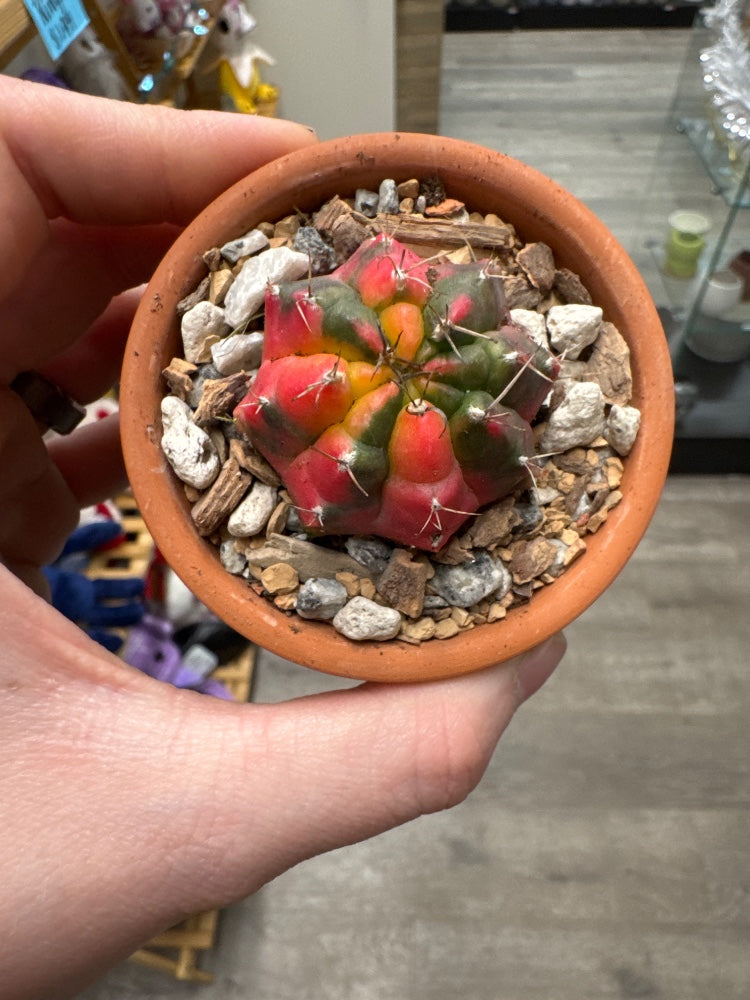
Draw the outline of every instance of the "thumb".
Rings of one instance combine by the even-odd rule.
[[[300,699],[280,705],[250,705],[241,715],[238,737],[240,752],[223,753],[222,785],[215,784],[214,831],[222,829],[227,840],[220,847],[221,866],[213,871],[221,878],[214,890],[227,901],[245,896],[302,859],[367,838],[415,818],[460,803],[478,783],[501,736],[519,705],[536,691],[550,675],[566,650],[564,637],[557,636],[531,652],[499,666],[454,680],[414,685],[372,685]]]

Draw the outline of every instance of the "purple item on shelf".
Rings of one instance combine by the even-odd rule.
[[[139,624],[130,629],[122,657],[125,662],[153,678],[173,685],[228,700],[233,700],[231,694],[221,683],[210,677],[204,677],[199,673],[184,666],[180,649],[173,640],[173,629],[170,622],[153,614],[145,614]]]
[[[58,76],[52,71],[39,67],[30,67],[21,74],[21,79],[31,82],[45,84],[58,87],[65,89],[70,89],[67,83]]]

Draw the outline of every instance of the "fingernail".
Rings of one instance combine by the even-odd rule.
[[[563,633],[558,633],[520,658],[517,668],[518,685],[520,693],[520,703],[524,702],[539,690],[552,674],[564,655],[567,647],[567,642]]]

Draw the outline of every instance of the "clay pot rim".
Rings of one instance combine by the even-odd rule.
[[[463,141],[421,134],[374,133],[331,140],[290,154],[259,169],[230,188],[197,217],[179,237],[154,274],[135,317],[125,354],[120,397],[123,452],[136,501],[160,552],[191,591],[219,617],[256,644],[287,659],[324,672],[361,680],[411,682],[467,673],[507,659],[533,647],[571,623],[611,584],[636,548],[656,508],[667,473],[673,434],[673,379],[668,351],[658,315],[641,277],[613,235],[581,202],[538,171],[501,153]],[[552,584],[536,592],[529,603],[511,610],[504,620],[416,646],[402,641],[355,643],[338,634],[331,625],[284,614],[222,568],[215,548],[198,536],[189,517],[189,504],[160,451],[161,371],[178,350],[179,334],[174,308],[205,273],[201,254],[264,221],[280,218],[297,208],[311,211],[335,193],[345,196],[390,176],[398,181],[437,174],[443,179],[449,195],[484,213],[492,211],[515,225],[525,242],[541,240],[552,247],[557,265],[574,270],[631,346],[635,403],[643,411],[640,435],[626,463],[622,499],[600,531],[587,537],[588,551]]]

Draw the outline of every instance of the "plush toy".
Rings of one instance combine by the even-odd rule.
[[[155,614],[146,614],[138,624],[130,629],[122,657],[125,662],[154,678],[181,688],[185,688],[231,701],[231,694],[220,682],[209,676],[219,663],[218,655],[202,644],[193,641],[184,650],[176,643],[171,623]]]
[[[141,620],[144,612],[143,600],[144,582],[141,578],[90,578],[81,571],[81,560],[87,561],[86,553],[116,543],[121,537],[121,528],[117,522],[107,520],[84,525],[71,535],[58,561],[43,570],[49,584],[52,605],[66,617],[80,626],[89,636],[114,653],[122,646],[122,636],[112,629],[125,629]]]
[[[220,10],[215,31],[212,36],[211,45],[212,61],[209,55],[209,69],[218,66],[221,107],[226,110],[257,114],[259,104],[274,101],[278,95],[278,89],[262,81],[260,71],[260,64],[275,65],[275,60],[249,38],[258,23],[241,0],[227,0]]]
[[[183,58],[189,51],[195,40],[194,30],[201,21],[200,13],[192,11],[189,0],[124,0],[116,26],[118,32],[126,47],[139,65],[153,64],[154,70],[168,51],[173,59]]]
[[[121,100],[126,100],[128,96],[127,88],[117,68],[113,53],[101,43],[91,27],[87,27],[78,35],[61,56],[57,66],[57,72],[70,88],[79,92]]]

